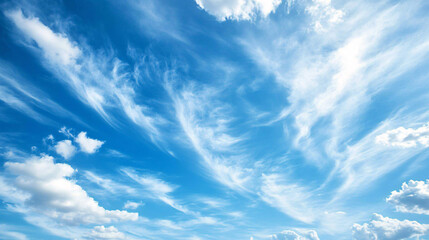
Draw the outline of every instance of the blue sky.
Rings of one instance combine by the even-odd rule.
[[[428,1],[246,0],[213,0],[33,1],[1,1],[0,10],[0,239],[209,239],[285,240],[354,239],[429,239],[429,150],[429,70],[429,5]]]

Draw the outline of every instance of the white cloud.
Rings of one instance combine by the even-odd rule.
[[[59,133],[61,133],[65,136],[69,138],[74,138],[74,135],[71,133],[72,129],[70,128],[68,128],[64,126],[59,130]]]
[[[401,127],[391,130],[385,132],[385,133],[381,134],[376,137],[376,143],[385,145],[389,146],[393,146],[405,148],[415,147],[418,146],[429,147],[429,124],[426,124],[416,129],[412,128],[407,128]]]
[[[281,4],[282,0],[196,0],[196,4],[210,14],[216,17],[219,21],[223,21],[228,19],[237,20],[252,20],[258,16],[267,17],[270,13],[275,12],[276,8]]]
[[[297,230],[286,230],[278,234],[276,234],[272,236],[272,240],[319,240],[319,238],[317,232],[313,230],[299,229],[295,229]]]
[[[274,121],[282,121],[289,134],[285,134],[286,140],[294,143],[292,147],[300,151],[308,162],[326,171],[326,167],[334,166],[326,182],[332,183],[337,180],[341,186],[339,192],[365,190],[360,187],[378,179],[407,161],[419,152],[415,151],[403,152],[392,151],[374,143],[375,136],[379,135],[392,125],[400,126],[419,115],[428,115],[422,106],[428,99],[427,95],[421,97],[417,105],[410,99],[402,98],[396,109],[380,109],[384,118],[366,125],[362,123],[374,109],[378,109],[376,98],[380,94],[397,94],[392,89],[394,84],[405,84],[413,89],[420,89],[424,84],[423,75],[411,80],[402,76],[422,66],[427,59],[429,48],[427,30],[419,23],[429,20],[425,14],[416,19],[415,12],[419,12],[422,7],[422,2],[392,4],[378,1],[377,5],[370,1],[365,1],[359,4],[355,2],[346,2],[340,7],[348,14],[338,26],[329,29],[329,34],[316,34],[308,31],[304,38],[299,37],[303,28],[298,24],[297,31],[283,32],[287,25],[272,18],[261,26],[262,31],[257,31],[253,36],[249,34],[242,38],[242,42],[251,55],[253,60],[274,76],[279,86],[284,86],[287,99],[283,104],[284,108]],[[388,48],[385,42],[393,36],[400,36],[400,40],[393,40]],[[416,25],[415,30],[404,35],[402,30]],[[395,113],[401,107],[409,110]],[[412,21],[403,21],[403,19],[415,19]],[[396,89],[404,94],[401,89]]]
[[[224,103],[220,103],[216,101],[220,94],[218,89],[201,86],[197,86],[191,84],[181,91],[177,89],[173,90],[173,83],[167,83],[166,88],[173,100],[177,118],[184,132],[195,150],[201,157],[203,161],[203,165],[208,171],[209,175],[219,182],[232,189],[239,191],[247,191],[246,185],[250,181],[251,169],[243,167],[243,160],[245,157],[234,152],[239,152],[238,145],[244,138],[234,136],[229,133],[230,129],[229,124],[233,119],[225,113],[228,109],[228,105]]]
[[[306,223],[310,223],[314,221],[319,213],[315,210],[310,203],[310,198],[311,196],[306,189],[293,183],[289,183],[283,178],[280,175],[274,174],[267,175],[263,174],[262,177],[262,183],[260,195],[261,199],[277,209],[293,218]]]
[[[55,33],[48,27],[41,23],[39,19],[30,17],[28,18],[24,17],[21,10],[6,12],[6,15],[13,20],[16,25],[21,31],[25,32],[28,37],[35,41],[40,48],[44,51],[47,57],[55,61],[58,61],[66,65],[74,63],[81,53],[80,49],[72,43],[70,42],[68,38],[61,34]]]
[[[15,230],[13,226],[8,225],[4,224],[0,224],[0,238],[4,239],[21,240],[26,240],[28,239],[26,235]]]
[[[332,5],[330,0],[313,0],[313,4],[306,7],[305,11],[308,12],[313,19],[313,24],[312,22],[313,29],[317,32],[322,32],[326,31],[326,28],[336,23],[342,22],[345,14],[342,10],[335,9]]]
[[[143,187],[147,192],[151,198],[159,200],[163,202],[173,208],[177,210],[186,214],[195,214],[185,206],[181,205],[178,201],[171,197],[169,194],[175,190],[175,186],[171,185],[164,181],[151,175],[144,175],[138,174],[133,171],[129,169],[122,169],[122,172],[138,183],[143,186]]]
[[[136,103],[136,99],[135,85],[131,78],[132,74],[126,70],[127,65],[115,57],[104,52],[100,51],[95,51],[87,46],[83,47],[70,43],[72,42],[66,34],[62,34],[54,33],[49,27],[45,25],[37,18],[25,17],[21,10],[7,12],[6,14],[15,24],[25,37],[35,41],[38,47],[45,53],[45,57],[41,60],[47,60],[46,67],[60,80],[67,84],[80,100],[94,109],[108,123],[113,126],[117,127],[118,119],[108,112],[107,109],[119,109],[129,120],[143,129],[154,142],[160,134],[156,126],[164,122],[162,118],[153,114],[147,106]]]
[[[403,183],[400,191],[393,191],[390,196],[386,200],[387,202],[392,204],[396,206],[397,211],[411,213],[424,214],[429,215],[429,180],[423,181],[417,181],[411,180],[407,183]]]
[[[81,151],[86,153],[91,154],[95,153],[104,143],[104,141],[102,141],[95,139],[90,138],[85,135],[88,133],[84,132],[80,132],[76,138],[75,137],[75,141],[79,144],[80,148]]]
[[[113,226],[108,227],[100,226],[95,226],[90,235],[91,239],[101,239],[99,240],[106,239],[114,239],[116,240],[125,239],[125,234],[119,231]]]
[[[415,221],[411,221],[407,220],[402,221],[395,219],[384,217],[378,214],[374,214],[373,219],[369,223],[365,223],[361,225],[357,224],[353,224],[353,238],[357,240],[395,240],[406,239],[414,237],[418,237],[428,233],[429,229],[429,224],[421,224]]]
[[[137,191],[133,188],[128,185],[124,184],[121,184],[117,182],[102,176],[98,175],[93,172],[89,171],[85,171],[84,174],[85,176],[89,181],[94,183],[105,189],[109,192],[115,194],[120,194],[125,193],[134,195]]]
[[[107,210],[102,207],[92,198],[73,180],[68,179],[73,175],[75,171],[70,165],[62,163],[54,163],[53,158],[49,156],[44,156],[40,157],[32,157],[23,162],[5,162],[5,168],[16,177],[9,189],[14,188],[26,194],[26,198],[5,199],[16,205],[16,209],[24,213],[35,213],[43,215],[62,223],[73,225],[79,224],[108,223],[115,221],[132,221],[137,220],[138,214],[125,211],[115,210]]]
[[[128,201],[125,203],[123,208],[128,209],[136,209],[141,206],[144,205],[142,202],[136,202]]]
[[[63,158],[68,159],[72,157],[76,152],[76,148],[72,143],[70,140],[65,140],[57,142],[57,143],[54,147],[57,154],[61,155]]]

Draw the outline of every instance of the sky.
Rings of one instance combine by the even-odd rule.
[[[343,239],[372,240],[429,239],[429,21],[429,2],[424,0],[341,1],[337,0],[142,0],[2,0],[0,6],[0,239],[11,240],[53,239],[202,240],[339,240]]]

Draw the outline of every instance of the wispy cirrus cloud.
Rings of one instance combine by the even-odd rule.
[[[142,174],[138,174],[138,173],[131,169],[122,169],[121,172],[122,172],[136,182],[140,184],[147,193],[149,197],[161,201],[175,209],[186,214],[195,214],[185,206],[179,203],[177,200],[169,195],[174,191],[176,187],[154,176],[146,174],[146,175]]]
[[[261,190],[259,194],[262,200],[291,217],[306,223],[311,223],[317,218],[319,214],[314,207],[313,197],[308,189],[286,180],[281,176],[277,174],[271,174],[269,175],[262,175],[262,183]]]
[[[139,126],[155,141],[159,136],[159,132],[157,127],[157,123],[163,122],[162,118],[151,112],[149,107],[142,104],[138,104],[136,100],[135,84],[130,77],[131,73],[126,71],[126,64],[113,56],[109,56],[106,54],[98,54],[89,47],[83,46],[73,41],[64,33],[57,33],[44,24],[37,17],[25,17],[21,10],[10,10],[5,13],[9,17],[24,36],[34,41],[36,46],[45,56],[41,59],[47,62],[46,67],[60,80],[70,87],[80,100],[95,110],[110,124],[114,126],[118,124],[116,117],[109,113],[108,109],[117,108],[128,118],[128,120]]]
[[[420,67],[422,63],[428,59],[429,47],[427,39],[427,27],[420,24],[428,19],[423,15],[416,19],[411,16],[412,12],[418,12],[423,3],[418,1],[411,4],[394,4],[384,1],[368,9],[367,3],[357,6],[353,3],[343,4],[337,3],[336,8],[346,13],[337,24],[326,29],[329,34],[302,33],[309,23],[304,15],[303,22],[292,28],[288,34],[281,34],[281,26],[286,23],[275,19],[260,24],[262,29],[269,29],[266,35],[256,31],[243,37],[240,41],[257,64],[275,77],[276,81],[288,94],[283,110],[274,121],[282,121],[288,129],[286,139],[293,142],[292,147],[302,152],[308,162],[322,169],[332,168],[331,177],[340,171],[344,184],[340,191],[360,185],[352,184],[354,180],[369,182],[378,179],[415,155],[417,151],[407,154],[402,152],[388,164],[382,163],[390,158],[382,156],[390,155],[382,147],[374,145],[375,137],[389,124],[393,125],[407,122],[404,118],[399,120],[398,115],[406,113],[393,109],[388,109],[382,114],[385,118],[366,127],[360,122],[370,111],[374,103],[372,99],[380,93],[386,94],[391,93],[393,85],[401,82],[409,84],[410,89],[417,89],[422,83],[421,78],[411,82],[401,76]],[[419,106],[404,98],[399,106],[407,109],[407,114],[413,118],[425,114]],[[402,30],[412,26],[417,26],[405,35],[401,35]],[[305,35],[305,41],[300,41],[297,37],[298,32]],[[392,36],[402,36],[392,41],[387,40]],[[404,18],[415,19],[409,22],[402,22]],[[384,46],[388,41],[389,47]]]
[[[223,105],[215,100],[216,96],[220,94],[218,89],[202,86],[202,88],[193,85],[185,86],[181,91],[173,90],[173,82],[167,82],[166,87],[173,101],[176,117],[180,125],[192,146],[202,159],[204,168],[205,167],[209,175],[221,183],[233,189],[241,191],[245,191],[247,187],[246,184],[250,180],[251,170],[243,166],[243,162],[244,156],[240,154],[237,144],[244,140],[242,137],[237,137],[232,135],[228,126],[233,119],[226,114],[227,110],[227,105]]]
[[[43,124],[58,125],[51,118],[49,115],[54,114],[64,118],[69,118],[79,123],[83,124],[76,115],[73,114],[48,97],[45,93],[28,82],[24,77],[17,73],[18,70],[13,66],[0,59],[0,100],[2,101],[12,108]]]

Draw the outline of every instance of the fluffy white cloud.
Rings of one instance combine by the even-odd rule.
[[[63,158],[68,159],[73,156],[76,152],[76,148],[72,143],[70,140],[62,140],[64,141],[59,141],[54,147],[57,154],[61,155]]]
[[[57,61],[61,62],[63,64],[67,65],[71,63],[74,63],[81,53],[80,49],[70,42],[68,38],[60,34],[54,32],[49,28],[40,22],[39,18],[34,18],[30,17],[28,18],[24,17],[21,10],[16,10],[18,11],[6,12],[6,15],[13,20],[19,29],[27,34],[30,38],[34,40],[40,48],[44,51],[48,58]]]
[[[114,239],[118,240],[121,239],[125,239],[125,235],[113,226],[108,227],[100,226],[95,226],[90,235],[91,238],[94,239]]]
[[[293,231],[291,230],[286,230],[278,234],[273,235],[272,238],[274,240],[319,240],[319,238],[317,232],[313,230],[298,229]]]
[[[84,132],[80,132],[76,138],[75,137],[75,141],[79,144],[81,151],[91,154],[96,152],[104,143],[104,142],[99,140],[90,138],[85,135],[88,133]]]
[[[196,0],[196,4],[210,14],[216,17],[219,21],[223,21],[228,19],[239,20],[250,20],[254,18],[258,15],[260,15],[263,17],[267,17],[270,13],[275,12],[276,8],[281,4],[282,0]]]
[[[401,127],[391,130],[385,132],[385,133],[381,134],[376,137],[376,143],[390,146],[394,146],[406,148],[415,147],[419,145],[425,147],[429,147],[429,124],[427,124],[415,129],[411,128],[407,128]]]
[[[378,214],[374,214],[373,219],[368,223],[364,223],[363,225],[355,224],[353,226],[353,235],[354,239],[361,240],[395,240],[406,239],[421,236],[429,232],[429,224],[421,224],[415,221],[411,221],[407,220],[402,221],[395,219],[388,218]]]
[[[389,197],[385,200],[388,202],[395,205],[397,211],[404,212],[412,213],[423,214],[429,215],[429,180],[423,181],[417,181],[411,180],[407,183],[403,182],[401,190],[397,191],[393,191]]]
[[[73,225],[81,224],[104,223],[108,223],[114,221],[137,220],[139,213],[131,213],[126,211],[114,210],[107,210],[102,207],[92,198],[73,180],[68,179],[73,175],[75,171],[70,165],[62,163],[54,163],[52,156],[43,156],[41,157],[31,157],[23,162],[6,162],[5,167],[10,173],[16,176],[15,180],[10,182],[9,190],[15,190],[23,193],[25,197],[12,199],[2,198],[8,201],[19,207],[20,211],[27,213],[31,212],[44,215],[62,223]]]

